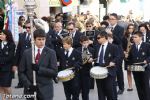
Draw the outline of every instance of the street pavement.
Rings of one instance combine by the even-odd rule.
[[[131,92],[127,92],[127,87],[128,89],[127,85],[128,86],[127,82],[126,71],[124,73],[125,86],[125,90],[123,94],[118,96],[118,100],[138,100],[137,93],[134,83],[133,81],[133,91]],[[65,100],[65,97],[62,84],[60,81],[58,84],[54,84],[54,100]],[[16,89],[14,88],[17,84],[18,81],[16,77],[15,79],[13,79],[12,87],[12,91],[14,95],[21,95],[23,93],[23,89]],[[95,89],[90,91],[90,95],[88,96],[90,96],[90,100],[98,100],[97,92],[96,87],[96,83],[95,85]],[[81,94],[80,96],[80,100],[82,100],[81,98]],[[15,99],[13,100],[17,100],[19,99]],[[23,100],[22,98],[21,100]]]

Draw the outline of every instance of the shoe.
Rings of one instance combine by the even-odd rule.
[[[16,85],[18,86],[15,86],[15,88],[22,88],[24,87],[20,85]]]
[[[128,88],[127,91],[133,91],[133,88]]]
[[[56,78],[53,78],[54,81],[57,85],[58,81],[58,78],[54,77]]]
[[[117,95],[123,94],[124,90],[118,90],[117,94],[119,94]]]

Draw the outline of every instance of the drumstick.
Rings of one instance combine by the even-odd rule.
[[[146,64],[144,62],[141,62],[137,63],[132,63],[136,65],[141,64]]]

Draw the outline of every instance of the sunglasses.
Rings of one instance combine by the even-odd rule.
[[[74,30],[72,29],[66,29],[69,30]]]
[[[85,26],[88,27],[93,27],[91,26]]]
[[[24,27],[27,29],[31,29],[31,27]]]
[[[97,39],[100,39],[102,37],[97,37]]]

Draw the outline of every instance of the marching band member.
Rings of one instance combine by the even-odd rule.
[[[134,43],[131,47],[131,48],[129,52],[128,63],[136,66],[133,67],[137,68],[136,63],[140,63],[138,65],[144,66],[142,65],[148,64],[145,69],[145,71],[137,71],[139,72],[133,71],[133,75],[135,82],[136,87],[137,89],[139,100],[150,100],[150,94],[149,96],[150,90],[149,77],[150,77],[149,75],[150,71],[149,67],[150,59],[150,46],[149,44],[142,41],[143,34],[141,33],[143,32],[138,31],[133,34],[133,39]]]
[[[11,95],[11,84],[13,76],[12,68],[14,56],[15,50],[15,44],[13,40],[12,33],[10,31],[6,30],[2,30],[0,34],[0,94],[2,94],[1,97],[3,94],[7,95]],[[7,99],[5,98],[5,97],[1,99],[3,100]]]
[[[70,37],[67,37],[63,38],[63,48],[65,48],[61,51],[60,55],[61,53],[60,58],[60,65],[62,68],[62,70],[73,67],[73,68],[75,72],[75,77],[72,79],[68,81],[64,82],[63,83],[64,90],[66,98],[66,100],[79,100],[79,72],[78,72],[81,66],[82,62],[81,53],[77,50],[72,47],[73,43],[72,42],[72,38]]]
[[[15,67],[19,69],[20,60],[21,60],[23,53],[25,50],[30,48],[31,46],[31,34],[30,36],[31,32],[30,33],[31,27],[30,22],[28,19],[25,23],[26,32],[20,33],[19,35],[19,39],[16,51],[15,55],[14,66]],[[20,77],[20,73],[18,70],[18,75],[19,79],[18,77],[19,80],[18,85],[14,88],[22,88],[23,87],[23,83],[21,81]]]
[[[36,98],[38,99],[36,100],[53,100],[53,85],[52,78],[57,76],[57,60],[56,55],[54,50],[50,49],[49,48],[45,46],[46,35],[44,30],[40,29],[36,29],[38,30],[35,30],[33,34],[34,34],[35,52],[35,64],[32,63],[32,54],[32,49],[31,48],[24,51],[19,67],[20,66],[19,70],[20,72],[20,77],[23,83],[24,87],[24,94],[30,94],[30,95],[34,93],[35,92],[37,92]],[[36,73],[36,81],[37,85],[33,85],[33,71],[37,72]],[[30,97],[29,100],[32,100]]]
[[[124,32],[124,28],[118,25],[118,15],[116,13],[112,13],[111,15],[110,13],[109,20],[109,24],[110,22],[109,28],[106,28],[106,31],[107,33],[112,35],[113,37],[113,44],[117,45],[120,49],[118,50],[120,58],[118,61],[116,67],[117,65],[117,81],[119,89],[117,93],[119,94],[123,94],[124,90],[124,81],[123,72],[122,65],[123,59],[124,53],[123,55],[122,41]]]
[[[73,39],[73,43],[72,47],[75,48],[81,47],[80,40],[80,36],[83,34],[81,32],[77,31],[76,27],[74,22],[69,22],[67,26],[67,29],[69,34],[72,38]]]
[[[116,63],[118,59],[118,56],[117,49],[116,45],[108,43],[108,34],[104,31],[100,32],[97,36],[97,38],[99,45],[98,44],[95,50],[95,57],[93,58],[97,58],[97,61],[95,63],[96,66],[101,66],[103,67],[110,66],[107,68],[109,73],[107,78],[101,79],[96,79],[97,86],[98,92],[98,100],[106,100],[107,97],[107,100],[114,100],[113,98],[118,96],[113,96],[118,94],[114,94],[113,91],[115,91],[114,88],[114,83],[116,76]]]
[[[80,42],[82,46],[82,47],[77,48],[77,50],[79,50],[82,54],[82,60],[83,64],[82,67],[79,72],[80,76],[79,79],[80,77],[80,88],[82,95],[82,100],[89,100],[89,96],[90,84],[90,78],[91,80],[90,74],[90,70],[92,67],[92,65],[93,59],[92,59],[94,55],[94,50],[93,48],[89,46],[89,38],[86,36],[81,36],[80,38]]]

